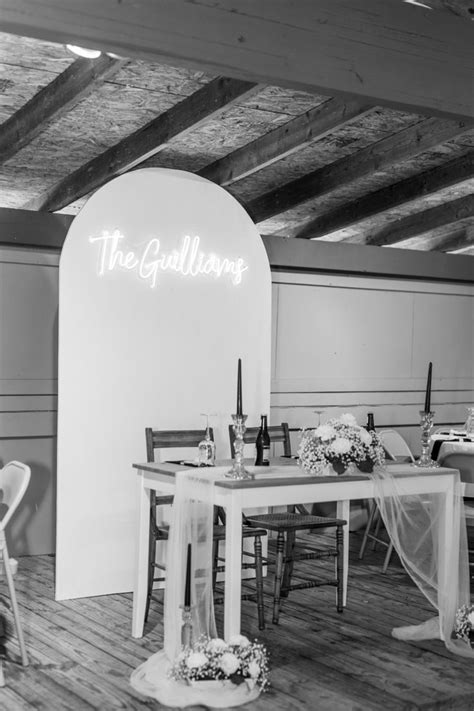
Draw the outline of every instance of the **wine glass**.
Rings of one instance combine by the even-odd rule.
[[[206,431],[204,439],[198,444],[198,454],[199,464],[202,466],[215,466],[215,461],[216,449],[215,442],[210,438],[209,419],[211,416],[215,416],[215,413],[210,414],[206,413],[201,413],[201,416],[206,417]]]
[[[470,436],[474,435],[474,407],[472,406],[471,406],[467,408],[468,416],[464,425],[464,429],[466,433],[466,435]]]
[[[320,409],[322,410],[317,409],[319,410],[314,410],[313,412],[318,415],[318,420],[317,427],[319,427],[321,423],[321,414],[323,414],[324,410]]]

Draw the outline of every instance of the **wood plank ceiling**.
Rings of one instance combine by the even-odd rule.
[[[321,95],[152,62],[106,55],[94,60],[75,57],[63,44],[0,32],[0,207],[76,214],[91,193],[115,176],[138,167],[164,167],[192,171],[224,187],[245,207],[262,234],[424,250],[474,254],[474,119],[431,116],[374,104],[359,97]],[[437,11],[455,14],[470,22],[474,17],[474,0],[425,0]]]

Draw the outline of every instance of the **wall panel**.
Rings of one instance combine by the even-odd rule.
[[[453,425],[465,421],[467,406],[474,401],[474,286],[422,281],[331,275],[273,272],[273,300],[274,308],[272,391],[272,422],[288,421],[292,430],[293,449],[297,448],[298,428],[315,425],[350,409],[362,424],[366,423],[367,411],[374,411],[377,427],[397,427],[404,435],[415,452],[419,452],[419,410],[423,407],[428,363],[433,360],[433,385],[432,402],[436,425]]]
[[[0,465],[14,459],[25,462],[32,469],[32,479],[22,504],[9,529],[9,548],[12,555],[53,553],[55,538],[57,367],[58,254],[3,247],[0,251]]]

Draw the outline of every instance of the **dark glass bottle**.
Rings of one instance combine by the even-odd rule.
[[[267,425],[267,415],[261,415],[261,423],[256,442],[256,458],[255,465],[269,466],[270,460],[270,438]]]
[[[369,412],[367,416],[367,421],[366,430],[370,432],[371,431],[375,431],[374,417],[373,413]]]

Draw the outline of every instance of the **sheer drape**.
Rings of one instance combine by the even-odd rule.
[[[245,683],[237,686],[227,682],[216,682],[217,688],[206,688],[206,682],[201,682],[192,687],[168,678],[168,673],[171,665],[181,648],[182,608],[184,598],[188,542],[191,543],[191,596],[193,628],[193,639],[197,639],[203,634],[213,637],[217,637],[214,613],[212,587],[212,555],[214,499],[214,482],[223,477],[228,467],[217,467],[213,470],[191,470],[177,473],[173,513],[167,550],[166,583],[164,602],[164,647],[136,669],[131,676],[131,685],[141,693],[154,698],[166,706],[173,707],[200,706],[215,708],[228,708],[248,703],[258,697],[260,690],[257,685],[251,690]]]
[[[404,567],[422,592],[438,612],[438,616],[419,624],[394,629],[392,633],[395,638],[407,640],[441,638],[449,650],[461,656],[474,657],[474,652],[469,645],[461,640],[452,638],[456,610],[462,605],[470,603],[469,570],[466,528],[463,509],[462,486],[458,473],[453,473],[453,487],[447,496],[442,493],[415,495],[404,495],[404,478],[393,476],[387,468],[377,468],[372,475],[374,482],[377,503],[387,530]],[[452,548],[445,551],[445,533],[447,529],[452,534]]]

